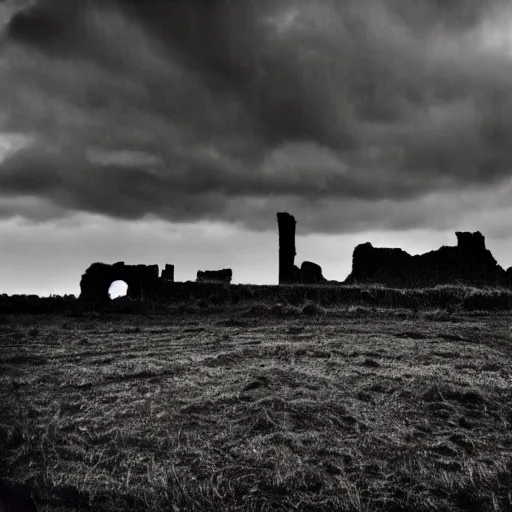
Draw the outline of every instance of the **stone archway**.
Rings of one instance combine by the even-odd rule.
[[[127,285],[127,291],[126,296],[137,299],[143,299],[155,294],[158,290],[159,286],[159,270],[158,265],[125,265],[124,262],[119,262],[112,265],[101,263],[95,263],[90,266],[82,276],[80,284],[81,292],[79,299],[95,301],[106,301],[110,300],[109,289],[112,283],[116,281],[124,281]]]

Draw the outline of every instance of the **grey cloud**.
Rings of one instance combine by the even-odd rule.
[[[252,217],[258,212],[267,216],[264,226],[273,225],[272,209],[301,208],[311,229],[351,231],[371,224],[400,229],[441,223],[432,204],[416,210],[413,205],[434,194],[452,194],[454,204],[460,191],[476,186],[491,189],[511,177],[512,156],[508,150],[512,140],[512,58],[502,53],[486,54],[481,45],[479,30],[487,18],[507,7],[503,1],[366,0],[254,1],[121,1],[117,2],[41,0],[13,17],[0,56],[0,130],[30,135],[37,142],[0,161],[0,195],[11,198],[28,194],[54,204],[59,212],[80,210],[133,219],[151,215],[174,221],[208,218],[242,222],[256,230],[263,225]],[[323,214],[326,204],[337,219],[337,226]]]
[[[479,24],[490,11],[501,8],[507,0],[411,0],[407,2],[400,0],[387,0],[387,5],[393,13],[401,19],[410,30],[419,31],[428,31],[440,26],[451,31],[462,32],[470,30]]]

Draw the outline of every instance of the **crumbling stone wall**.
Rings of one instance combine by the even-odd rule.
[[[223,269],[221,270],[214,270],[198,271],[197,274],[196,282],[218,282],[231,283],[232,277],[232,269]]]
[[[164,269],[162,271],[161,279],[164,281],[170,282],[174,282],[174,265],[168,264],[166,264]]]
[[[80,283],[81,292],[80,299],[91,301],[98,301],[109,300],[109,288],[112,283],[117,280],[121,280],[127,283],[128,287],[126,296],[137,299],[143,299],[155,294],[158,290],[159,284],[159,270],[158,265],[125,265],[123,261],[111,265],[103,263],[93,263],[82,276]]]
[[[454,247],[443,246],[439,250],[433,251],[420,255],[412,256],[400,249],[382,248],[375,248],[369,242],[357,246],[353,253],[352,271],[344,283],[376,283],[388,286],[403,287],[418,287],[433,286],[441,284],[461,284],[487,286],[508,286],[510,279],[506,272],[497,263],[490,251],[486,249],[484,236],[479,232],[456,232],[458,245]]]
[[[304,261],[301,266],[300,270],[302,283],[307,284],[313,284],[326,283],[327,281],[324,277],[322,273],[322,268],[318,264],[308,261]]]

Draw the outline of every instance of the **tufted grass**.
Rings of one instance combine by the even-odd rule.
[[[66,314],[78,318],[86,317],[96,312],[118,314],[155,313],[162,314],[178,310],[182,313],[193,313],[207,309],[216,309],[237,308],[243,305],[263,304],[269,307],[279,307],[279,304],[294,308],[308,306],[331,309],[355,307],[422,310],[429,309],[440,309],[450,313],[456,311],[512,311],[512,290],[507,288],[484,288],[450,285],[416,289],[412,288],[392,288],[374,285],[285,285],[281,286],[269,285],[251,285],[247,284],[231,285],[208,283],[179,282],[163,285],[158,295],[144,301],[139,301],[124,297],[100,304],[82,302],[71,295],[39,298],[33,295],[0,295],[0,326],[3,316],[10,314]],[[303,313],[308,314],[307,309]]]
[[[310,301],[299,305],[256,302],[231,309],[192,308],[186,315],[178,307],[164,315],[97,314],[76,318],[65,315],[3,315],[0,331],[0,497],[5,501],[32,498],[39,511],[130,511],[134,510],[233,511],[419,511],[512,510],[512,424],[511,319],[507,313],[482,314],[442,309],[410,310],[356,306],[330,308]]]

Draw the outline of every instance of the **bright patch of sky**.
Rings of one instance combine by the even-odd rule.
[[[31,139],[25,135],[13,133],[0,133],[0,163],[13,154],[19,150],[29,145]]]
[[[506,54],[512,57],[512,5],[504,13],[500,11],[487,19],[483,24],[480,30],[480,36],[483,49],[495,53]]]
[[[127,283],[123,281],[118,280],[113,282],[109,288],[109,294],[111,299],[113,299],[126,296],[128,287]]]

